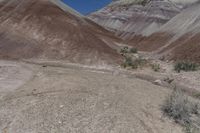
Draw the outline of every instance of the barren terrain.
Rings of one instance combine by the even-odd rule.
[[[83,16],[66,5],[60,0],[0,0],[0,133],[182,133],[185,126],[176,123],[168,117],[163,116],[162,107],[174,88],[185,90],[190,94],[189,99],[200,102],[190,96],[200,97],[200,73],[199,66],[188,64],[192,67],[197,66],[197,71],[189,72],[183,72],[181,67],[180,73],[174,71],[174,65],[177,60],[187,60],[196,62],[200,62],[199,45],[200,25],[199,4],[193,5],[183,2],[182,4],[177,0],[172,1],[183,7],[177,7],[172,3],[168,1],[158,0],[150,1],[146,6],[136,5],[122,6],[124,12],[115,17],[121,11],[108,15],[111,19],[104,18],[110,23],[104,23],[119,29],[120,23],[125,25],[121,27],[122,33],[120,36],[124,39],[130,35],[130,40],[122,40],[109,31]],[[199,116],[199,105],[195,104],[184,109],[185,102],[183,99],[182,104],[175,104],[175,114],[178,109],[184,114],[190,111],[189,118],[195,113]],[[186,5],[191,6],[180,12]],[[131,23],[123,21],[131,19]],[[195,125],[199,126],[199,123],[195,121]],[[112,7],[108,11],[114,11]],[[108,12],[102,12],[104,15]],[[129,14],[134,11],[133,15]]]
[[[66,132],[70,133],[92,133],[96,132],[111,133],[170,133],[181,133],[182,129],[176,124],[170,120],[162,116],[160,109],[160,106],[165,98],[170,93],[170,89],[157,86],[149,82],[131,77],[125,74],[120,74],[120,72],[93,70],[84,68],[56,67],[29,64],[18,62],[19,63],[8,61],[0,61],[0,76],[1,74],[0,85],[1,96],[0,103],[0,132],[5,133],[53,133],[57,132],[62,133]]]

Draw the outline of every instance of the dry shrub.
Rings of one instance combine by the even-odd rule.
[[[182,62],[177,62],[174,66],[175,72],[176,70],[179,74],[181,71],[196,71],[198,69],[199,65],[199,64],[191,62],[185,61],[180,61]]]
[[[199,130],[200,119],[199,112],[199,104],[193,100],[190,100],[188,96],[182,91],[179,89],[174,89],[174,90],[170,96],[168,97],[167,98],[161,108],[163,112],[164,115],[169,117],[173,119],[175,122],[180,124],[183,126],[184,126],[186,132],[189,133],[196,133],[196,130],[200,131]],[[199,118],[194,121],[193,117],[197,118]]]

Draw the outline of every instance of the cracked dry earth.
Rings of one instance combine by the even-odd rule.
[[[165,98],[170,93],[169,89],[153,85],[149,82],[134,78],[131,78],[125,75],[114,75],[108,72],[102,72],[79,69],[52,67],[44,67],[36,65],[4,61],[0,61],[0,90],[1,94],[0,101],[0,133],[181,133],[182,129],[170,120],[162,116],[160,109],[160,106]]]

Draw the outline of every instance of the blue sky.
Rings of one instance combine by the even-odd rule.
[[[101,8],[110,3],[112,1],[110,0],[63,0],[65,3],[79,12],[83,14],[87,14],[93,11],[97,11],[96,10]]]

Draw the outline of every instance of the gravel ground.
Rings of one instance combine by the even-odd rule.
[[[90,71],[82,69],[51,67],[43,67],[39,65],[33,65],[21,63],[16,63],[4,61],[0,61],[0,92],[2,92],[0,102],[0,133],[181,133],[182,129],[170,120],[162,116],[160,109],[160,106],[165,98],[170,93],[169,89],[157,86],[149,82],[124,75],[100,71]]]

